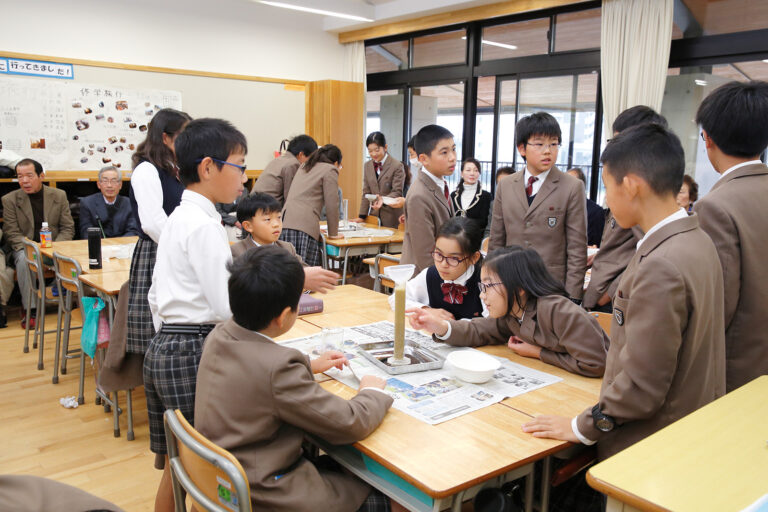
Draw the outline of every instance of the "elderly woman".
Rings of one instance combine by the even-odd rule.
[[[677,203],[690,215],[693,211],[693,205],[698,197],[698,186],[691,176],[686,174],[683,178],[683,183],[677,197]]]

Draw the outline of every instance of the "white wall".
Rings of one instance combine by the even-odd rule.
[[[342,79],[344,51],[336,36],[322,31],[322,16],[294,12],[241,0],[2,0],[3,27],[0,31],[0,51],[13,52],[208,71],[304,80]]]

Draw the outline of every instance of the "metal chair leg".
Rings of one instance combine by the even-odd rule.
[[[57,315],[57,322],[56,337],[54,359],[54,372],[52,380],[52,384],[57,384],[59,380],[58,374],[59,372],[60,356],[62,332],[62,320],[63,302],[60,294],[59,299],[59,305]]]
[[[85,354],[81,349],[80,354],[80,368],[79,385],[78,404],[84,404],[84,382],[85,360]]]
[[[118,393],[116,390],[114,393],[113,405],[112,410],[113,408],[114,428],[114,437],[120,437],[119,413],[119,409],[118,404],[119,404],[118,397]]]
[[[23,350],[24,354],[29,352],[29,338],[30,326],[31,306],[30,302],[31,300],[31,296],[27,302],[26,310],[25,311],[26,317],[25,326],[25,340]]]
[[[127,440],[132,442],[135,438],[134,433],[133,421],[132,400],[132,391],[133,390],[129,389],[126,391],[127,395],[127,405],[128,425]]]
[[[38,349],[39,353],[38,362],[38,370],[44,370],[44,363],[43,359],[44,351],[45,321],[45,297],[44,290],[41,294],[41,298],[38,304],[36,324],[36,334],[39,334]]]
[[[70,329],[72,318],[72,299],[69,293],[67,299],[67,304],[65,314],[63,340],[63,348],[62,352],[63,356],[61,364],[61,374],[67,374],[67,361],[69,353],[69,341]]]

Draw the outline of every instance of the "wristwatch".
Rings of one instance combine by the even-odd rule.
[[[613,418],[601,412],[599,405],[600,404],[596,404],[592,410],[592,415],[595,425],[597,429],[603,432],[610,432],[615,427],[615,422]]]

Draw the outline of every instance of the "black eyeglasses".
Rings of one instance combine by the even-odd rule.
[[[240,170],[241,174],[245,174],[246,170],[246,166],[244,165],[240,165],[233,163],[221,160],[212,157],[208,157],[213,161],[218,163],[222,165],[229,165],[235,167]],[[198,159],[197,158],[196,163],[200,163],[204,159]]]
[[[445,256],[438,251],[432,251],[431,254],[435,262],[440,263],[444,261],[450,266],[454,267],[458,266],[462,262],[469,258],[467,257],[461,258],[449,256]]]
[[[482,282],[478,282],[478,286],[480,293],[487,293],[489,289],[499,285],[500,285],[504,284],[500,282],[490,283],[485,283],[481,281]]]
[[[549,144],[537,143],[530,143],[526,142],[527,145],[532,147],[536,150],[540,152],[548,150],[554,151],[558,149],[561,145],[561,143],[553,143]]]

